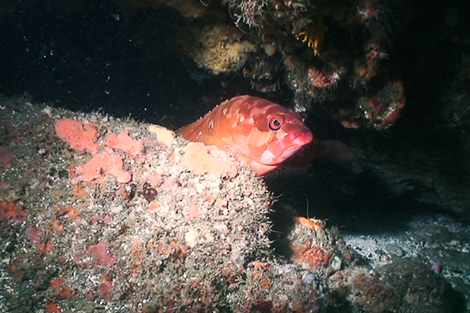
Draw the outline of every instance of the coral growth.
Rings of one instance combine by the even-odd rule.
[[[150,125],[148,129],[150,133],[151,132],[154,133],[157,137],[158,142],[163,145],[169,148],[173,147],[172,146],[175,142],[175,133],[167,128],[156,125]]]
[[[343,126],[350,128],[357,128],[366,125],[381,129],[390,127],[400,115],[400,111],[405,106],[404,89],[401,81],[395,80],[396,81],[391,81],[380,90],[373,92],[371,91],[368,96],[361,97],[358,101],[358,106],[355,108],[350,108],[350,112],[346,114],[340,112],[337,116]]]
[[[303,264],[306,268],[311,269],[317,268],[321,266],[325,266],[329,261],[331,257],[331,254],[327,253],[324,249],[318,246],[312,246],[312,240],[306,240],[303,246],[293,245],[291,247],[293,251],[293,255],[292,260],[297,263]]]
[[[293,1],[281,0],[272,1],[262,0],[223,0],[223,9],[227,10],[232,22],[222,23],[224,13],[211,2],[207,6],[213,10],[198,18],[189,20],[176,37],[180,51],[195,61],[199,67],[217,75],[221,74],[238,73],[250,82],[251,86],[262,92],[278,92],[280,87],[286,86],[294,92],[295,109],[299,111],[311,110],[313,106],[323,105],[336,116],[340,113],[347,119],[359,121],[344,126],[360,127],[366,125],[381,129],[389,127],[394,123],[393,117],[384,123],[377,123],[373,116],[361,111],[362,99],[374,97],[373,90],[383,89],[398,79],[391,79],[387,62],[391,30],[387,21],[390,14],[389,3],[379,0],[353,0],[317,1],[297,0]],[[347,99],[349,110],[343,110],[343,99]],[[401,106],[394,109],[397,117]],[[241,31],[234,30],[234,25]],[[391,102],[390,98],[382,101]]]
[[[293,219],[294,226],[291,231],[287,234],[289,255],[293,263],[297,264],[317,274],[326,276],[339,269],[337,266],[330,266],[333,257],[341,261],[343,266],[355,260],[355,253],[345,246],[339,239],[339,234],[335,228],[327,228],[323,221],[308,219],[304,217],[297,217]],[[340,259],[339,255],[344,255]],[[287,215],[287,212],[282,213]]]
[[[412,261],[403,261],[384,266],[377,271],[365,268],[341,271],[329,278],[329,287],[335,291],[336,296],[343,297],[351,305],[357,309],[353,312],[386,312],[392,310],[398,312],[411,312],[430,313],[453,312],[458,309],[458,305],[452,300],[450,284],[429,269]]]
[[[237,71],[242,68],[251,53],[256,50],[254,44],[247,40],[242,39],[239,31],[235,30],[229,30],[230,26],[220,23],[212,25],[210,24],[196,27],[192,25],[188,28],[182,29],[176,38],[178,46],[182,52],[189,55],[201,67],[206,69],[214,74],[228,73]]]
[[[11,218],[13,221],[18,222],[20,223],[25,221],[28,215],[28,211],[24,210],[22,205],[19,205],[12,202],[0,201],[0,219],[7,219]]]
[[[270,196],[261,180],[248,169],[224,152],[189,142],[158,126],[157,133],[149,132],[149,125],[110,120],[95,116],[82,116],[79,123],[53,121],[58,115],[52,108],[47,115],[40,115],[44,123],[34,138],[39,138],[48,152],[47,158],[33,158],[37,169],[30,173],[29,180],[36,182],[21,199],[28,211],[18,202],[0,201],[2,232],[1,251],[9,250],[9,261],[2,265],[2,277],[7,276],[2,292],[11,291],[16,299],[0,306],[8,311],[27,312],[40,309],[52,312],[59,310],[92,310],[104,304],[109,312],[119,312],[124,305],[132,311],[156,311],[171,308],[176,311],[207,311],[222,307],[230,308],[245,307],[254,312],[258,302],[270,299],[289,305],[287,296],[271,297],[269,288],[257,291],[260,280],[266,286],[277,286],[287,295],[290,291],[283,287],[275,266],[266,269],[246,267],[250,262],[269,258],[270,242],[267,236],[270,226],[267,214],[269,210]],[[52,135],[54,129],[62,130],[64,126],[78,136],[63,136],[69,145],[85,152],[82,142],[94,137],[98,153],[72,153],[63,147],[61,138]],[[91,137],[83,136],[88,120],[97,121],[95,129],[106,129],[110,134],[101,137],[97,130]],[[16,176],[25,170],[12,165],[0,178]],[[234,281],[226,277],[233,277],[251,297],[243,298],[234,286]],[[0,200],[12,193],[12,185],[6,185],[1,191]],[[304,289],[299,294],[315,296],[315,285]],[[17,157],[24,159],[28,150],[20,148]],[[21,284],[28,284],[28,290],[21,294]],[[300,275],[294,271],[289,277],[300,280]],[[31,145],[31,138],[27,137],[21,145]],[[116,179],[103,178],[106,173],[114,175]],[[22,300],[36,298],[32,303]],[[62,116],[71,114],[62,111]]]
[[[320,45],[324,42],[325,38],[328,28],[325,24],[324,20],[324,16],[320,15],[321,14],[316,14],[314,18],[310,22],[310,23],[305,30],[296,30],[294,27],[293,33],[298,40],[305,44],[309,47],[313,49],[314,54],[317,55],[320,53]]]
[[[91,245],[88,248],[85,252],[85,254],[91,255],[94,257],[94,261],[96,265],[102,265],[107,267],[111,267],[113,266],[115,262],[115,258],[114,256],[109,250],[108,244],[105,242],[99,242],[99,243]]]
[[[182,153],[182,163],[196,175],[201,175],[207,173],[211,173],[221,177],[234,177],[238,174],[238,170],[233,160],[227,157],[227,154],[221,152],[220,150],[213,146],[206,146],[201,143],[190,143],[182,149],[176,151],[175,158]]]
[[[96,121],[95,128],[114,134],[124,134],[124,141],[139,142],[143,145],[138,154],[130,150],[106,146],[106,136],[94,136],[96,145],[104,150],[97,153],[73,153],[54,132],[59,117],[72,116],[72,112],[37,107],[16,103],[12,114],[0,116],[0,121],[11,120],[22,135],[36,125],[32,136],[23,136],[21,141],[15,143],[15,156],[25,164],[18,166],[15,162],[0,173],[0,249],[4,261],[0,263],[1,288],[0,297],[9,300],[0,302],[0,311],[15,312],[100,311],[104,306],[107,312],[155,312],[162,311],[185,312],[227,311],[234,312],[332,312],[336,311],[365,312],[401,311],[406,312],[464,312],[455,309],[450,286],[428,266],[406,265],[385,266],[376,270],[356,266],[360,259],[350,247],[346,246],[337,229],[307,218],[295,218],[285,210],[276,210],[287,227],[270,232],[272,225],[268,214],[272,209],[273,200],[263,181],[246,167],[221,151],[209,151],[225,162],[232,161],[238,171],[225,175],[202,159],[203,171],[197,173],[187,166],[184,154],[189,150],[196,161],[207,155],[208,148],[192,144],[168,131],[158,128],[157,133],[149,131],[149,125],[92,114],[79,114],[81,126],[88,121]],[[100,155],[119,156],[131,178],[127,183],[102,177],[102,159],[95,173],[100,172],[97,179],[85,182],[77,178],[78,169]],[[274,253],[271,244],[283,245],[280,255]],[[34,168],[24,179],[25,168]],[[274,242],[267,235],[279,236]]]

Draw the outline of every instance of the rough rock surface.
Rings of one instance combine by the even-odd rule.
[[[82,114],[32,104],[27,98],[1,99],[1,149],[6,156],[0,166],[0,279],[0,310],[7,312],[93,312],[99,310],[110,312],[336,312],[339,307],[345,312],[464,312],[462,295],[432,269],[405,258],[399,263],[372,268],[367,260],[347,245],[338,230],[327,226],[324,221],[294,216],[294,212],[278,207],[273,215],[271,211],[273,199],[262,180],[225,152],[185,141],[163,127],[122,120],[96,113]]]

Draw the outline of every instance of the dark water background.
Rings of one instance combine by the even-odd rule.
[[[47,102],[57,106],[77,111],[88,111],[102,108],[104,112],[121,117],[131,116],[136,119],[159,124],[174,128],[183,123],[177,116],[181,111],[180,104],[201,98],[204,93],[220,91],[220,83],[209,79],[203,81],[191,78],[188,74],[188,66],[192,66],[189,60],[176,53],[169,40],[182,22],[180,16],[176,12],[169,9],[153,9],[139,10],[129,14],[118,13],[114,5],[105,1],[87,1],[79,11],[66,10],[48,1],[22,1],[16,7],[14,13],[2,16],[0,22],[0,93],[8,96],[28,92],[36,102]],[[141,23],[149,23],[145,42],[140,42],[131,36],[137,27],[142,27]],[[151,43],[151,55],[146,55],[141,46]]]
[[[212,76],[197,68],[186,56],[179,54],[172,40],[179,27],[186,22],[175,10],[164,8],[147,8],[124,13],[112,1],[83,1],[78,9],[62,7],[58,1],[17,1],[11,11],[0,16],[0,93],[9,96],[26,93],[30,94],[35,102],[44,102],[59,107],[86,112],[99,110],[118,117],[127,117],[176,129],[196,119],[222,100],[241,93],[255,93],[243,79],[235,75],[228,77]],[[440,171],[455,178],[456,185],[469,178],[466,169],[458,164],[465,164],[466,153],[463,148],[467,139],[458,128],[469,127],[447,119],[444,110],[449,111],[449,103],[443,100],[462,67],[461,52],[467,46],[457,38],[470,38],[465,36],[467,21],[462,18],[470,5],[458,2],[446,3],[436,0],[423,4],[416,1],[403,3],[397,1],[390,5],[398,8],[390,18],[390,25],[394,30],[390,50],[394,70],[404,82],[407,101],[402,117],[392,129],[387,131],[363,130],[345,130],[332,117],[311,115],[306,120],[318,137],[355,143],[356,148],[374,145],[373,152],[396,156],[396,161],[406,164],[408,154],[436,157]],[[323,168],[319,169],[320,182],[335,181],[333,189],[321,193],[341,200],[338,216],[342,216],[350,203],[367,199],[367,194],[382,195],[378,201],[392,207],[383,211],[393,212],[405,202],[410,203],[410,197],[387,200],[387,192],[370,187],[381,186],[368,177],[364,184],[346,182],[344,190],[331,176],[343,178],[342,174],[320,175]],[[342,198],[337,195],[352,185],[357,188],[346,192],[353,195]],[[368,201],[371,211],[379,204],[375,201]],[[6,9],[6,5],[0,2],[0,8]],[[289,98],[287,93],[278,97]],[[368,209],[364,216],[370,216]],[[331,210],[325,215],[331,217]],[[69,5],[74,2],[62,2]]]

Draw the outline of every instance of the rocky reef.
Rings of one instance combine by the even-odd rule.
[[[470,153],[468,91],[470,52],[466,3],[372,0],[183,0],[31,1],[3,1],[0,5],[0,68],[0,139],[0,312],[294,312],[424,312],[466,312],[470,310],[469,221]],[[327,158],[317,158],[307,167],[298,167],[297,158],[269,175],[258,177],[224,151],[184,140],[173,132],[232,96],[247,93],[272,100],[300,112]]]
[[[398,117],[405,104],[403,84],[391,68],[388,51],[392,33],[390,18],[393,8],[387,1],[322,1],[226,0],[220,7],[217,1],[206,2],[206,11],[199,16],[189,20],[177,37],[178,46],[203,69],[219,74],[241,73],[253,88],[263,93],[278,92],[282,85],[288,87],[294,96],[296,111],[305,111],[319,106],[329,111],[346,127],[356,128],[366,125],[381,129],[388,128]],[[230,14],[231,20],[227,18],[226,9]],[[217,15],[214,10],[221,10]]]
[[[238,312],[328,312],[350,306],[350,312],[384,312],[390,309],[397,312],[453,312],[462,305],[457,292],[436,272],[405,260],[404,270],[381,268],[373,270],[362,257],[347,245],[336,228],[327,226],[324,222],[296,216],[293,212],[279,211],[283,221],[273,233],[273,219],[270,215],[273,199],[262,180],[225,152],[197,143],[189,143],[166,128],[98,114],[80,114],[33,104],[26,98],[4,99],[0,118],[3,126],[0,171],[1,275],[3,283],[0,289],[0,309],[10,312],[57,312],[105,310],[109,312],[196,312],[209,311]],[[433,305],[423,305],[421,299],[431,296]],[[383,304],[382,296],[391,300]],[[272,240],[278,243],[274,250]]]

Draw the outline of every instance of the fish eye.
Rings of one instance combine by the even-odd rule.
[[[285,122],[285,118],[281,115],[275,115],[269,120],[268,125],[269,129],[272,131],[278,131],[283,126]]]

